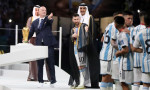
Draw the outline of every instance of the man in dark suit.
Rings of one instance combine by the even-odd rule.
[[[51,15],[46,16],[47,12],[45,7],[43,6],[39,8],[39,12],[40,18],[35,20],[35,22],[34,20],[31,26],[29,35],[28,40],[31,38],[35,31],[36,35],[36,45],[48,46],[48,58],[46,59],[46,63],[47,62],[50,73],[50,85],[53,86],[54,84],[55,83],[56,83],[55,73],[55,69],[54,64],[55,66],[54,53],[54,45],[56,45],[56,43],[57,43],[55,38],[52,33],[52,28],[53,18],[52,20],[53,13],[49,14]],[[42,87],[43,85],[43,71],[44,59],[39,60],[37,61],[38,67],[38,76],[39,86],[37,87]]]

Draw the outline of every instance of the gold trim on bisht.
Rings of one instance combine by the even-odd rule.
[[[29,32],[29,28],[27,27],[23,27],[22,32],[24,44],[25,43],[29,42],[28,41]]]

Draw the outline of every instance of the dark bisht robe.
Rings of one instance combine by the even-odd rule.
[[[89,38],[90,36],[89,40],[89,44],[87,49],[88,51],[87,52],[89,64],[90,75],[91,83],[91,87],[94,88],[98,88],[99,86],[99,81],[100,69],[100,65],[99,56],[97,50],[98,46],[97,48],[97,43],[96,38],[98,34],[98,32],[95,27],[94,19],[92,15],[90,15],[89,28]]]
[[[100,65],[99,56],[96,50],[96,48],[94,44],[94,40],[96,40],[96,32],[94,28],[95,28],[94,25],[94,20],[91,16],[90,18],[90,22],[88,34],[89,38],[88,39],[88,45],[82,49],[86,50],[85,51],[87,55],[88,59],[89,71],[90,71],[91,87],[94,88],[98,88],[99,86],[99,79],[100,69]],[[73,84],[73,80],[75,80],[77,85],[79,84],[79,75],[80,77],[79,71],[75,57],[74,52],[74,44],[70,38],[70,50],[69,48],[70,56],[69,54],[70,59],[71,75],[70,82],[69,80],[69,85],[72,85]]]
[[[75,57],[74,50],[74,39],[71,37],[73,33],[73,28],[71,31],[70,40],[69,55],[71,73],[70,72],[71,77],[70,75],[69,85],[73,85],[74,80],[76,84],[76,86],[78,86],[80,82],[79,83],[80,80],[79,79],[80,75],[77,62]],[[84,56],[82,57],[86,58],[87,57],[87,53],[88,41],[89,43],[88,38],[88,32],[85,31],[85,28],[86,24],[81,24],[79,32],[79,40],[78,38],[79,42],[83,42],[78,44],[78,49],[77,47],[78,51],[79,52],[83,52],[84,54]],[[86,81],[86,77],[88,80],[88,76],[90,80],[90,74],[88,72],[90,71],[88,70],[87,71],[85,78],[85,84],[87,80],[88,81],[87,79]],[[89,67],[87,64],[87,70],[88,68],[89,70],[88,66]],[[88,61],[87,62],[88,64]]]
[[[70,34],[70,40],[69,40],[69,62],[70,62],[70,65],[69,65],[70,66],[70,79],[69,79],[69,85],[73,85],[74,79],[76,83],[76,86],[79,85],[79,76],[81,75],[79,74],[79,69],[78,69],[78,66],[76,61],[75,54],[74,54],[74,43],[71,37],[72,34]],[[72,31],[72,30],[71,30]],[[71,33],[72,33],[72,32]]]

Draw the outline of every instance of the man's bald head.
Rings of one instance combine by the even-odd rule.
[[[47,7],[41,6],[39,9],[39,14],[40,18],[41,18],[45,17],[47,13],[46,8]]]

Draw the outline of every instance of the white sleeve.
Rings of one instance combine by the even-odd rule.
[[[117,29],[116,28],[112,28],[111,35],[111,39],[112,39],[116,40],[117,38]]]
[[[106,31],[106,29],[104,33],[103,32],[103,37],[106,35],[104,35]]]
[[[129,40],[128,42],[128,36],[127,38],[128,34],[127,36],[126,33],[122,33],[122,34],[121,47],[129,46],[128,45]]]
[[[140,34],[136,35],[135,40],[133,46],[133,47],[138,48],[140,47],[139,35]]]
[[[134,30],[133,28],[130,32],[130,44],[133,44],[133,38],[135,38],[134,35]]]

